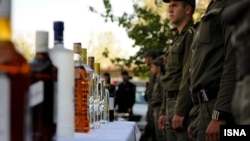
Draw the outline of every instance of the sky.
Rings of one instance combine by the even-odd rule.
[[[12,0],[12,31],[14,39],[23,38],[29,43],[34,46],[35,42],[34,37],[36,31],[41,30],[49,32],[49,48],[53,47],[53,21],[63,21],[65,26],[64,35],[64,43],[65,47],[71,49],[74,42],[81,42],[83,47],[87,47],[91,36],[91,34],[98,34],[98,33],[110,31],[114,33],[122,48],[128,48],[128,46],[132,46],[133,42],[132,40],[128,39],[127,34],[123,28],[118,27],[116,23],[105,23],[103,18],[98,15],[93,13],[89,11],[88,6],[90,5],[94,7],[100,11],[104,11],[102,0]],[[133,12],[132,4],[133,0],[111,0],[114,9],[113,10],[116,15],[120,15],[125,11],[129,13]],[[135,52],[131,51],[129,55],[131,55]]]

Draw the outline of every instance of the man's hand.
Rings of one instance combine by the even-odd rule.
[[[223,120],[216,120],[212,119],[209,124],[206,131],[206,141],[220,141],[220,125],[224,125],[227,123]]]
[[[158,120],[158,127],[160,131],[164,131],[165,127],[166,120],[166,116],[164,115],[160,115],[159,119]]]
[[[193,139],[192,131],[190,127],[189,126],[187,131],[189,140],[192,141]]]
[[[172,128],[175,129],[182,129],[183,127],[183,123],[184,117],[179,115],[177,115],[175,114],[172,120]]]

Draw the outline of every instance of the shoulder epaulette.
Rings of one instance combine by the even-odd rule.
[[[193,26],[191,26],[190,28],[189,26],[188,32],[191,34],[195,32],[195,30]]]

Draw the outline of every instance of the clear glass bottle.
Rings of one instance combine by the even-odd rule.
[[[54,47],[50,50],[49,54],[53,64],[57,67],[58,71],[58,75],[57,94],[55,104],[55,119],[57,123],[56,137],[61,138],[73,138],[74,136],[75,127],[74,122],[74,87],[74,68],[73,51],[65,48],[63,42],[63,38],[64,22],[60,21],[55,21],[54,24]]]
[[[94,123],[95,119],[94,112],[94,104],[93,89],[93,80],[92,82],[93,74],[94,72],[92,68],[87,65],[87,50],[86,48],[82,48],[82,52],[83,64],[84,67],[87,71],[89,75],[89,90],[88,101],[89,115],[90,125],[90,129],[93,130],[94,128]]]
[[[55,90],[57,78],[57,68],[53,64],[49,56],[48,39],[48,31],[36,31],[36,53],[34,58],[31,62],[32,74],[31,84],[32,83],[31,87],[34,91],[30,90],[30,96],[32,128],[32,141],[53,141],[54,135],[55,137],[56,125],[54,119],[54,104]]]
[[[75,131],[78,132],[88,133],[90,130],[90,124],[88,103],[88,99],[90,91],[90,80],[88,72],[83,65],[83,61],[82,54],[81,55],[82,50],[81,43],[74,43],[73,46],[74,55],[75,69]]]
[[[28,95],[27,95],[30,82],[31,69],[30,65],[27,61],[16,49],[14,45],[11,40],[11,35],[12,37],[11,30],[11,0],[1,0],[0,3],[0,93],[0,116],[1,114],[0,123],[0,137],[1,141],[25,141],[26,137],[26,129],[28,128],[26,122],[25,124],[27,114],[26,110],[28,103]]]
[[[95,128],[100,128],[101,126],[101,108],[102,98],[101,94],[102,94],[101,88],[102,90],[101,86],[101,82],[100,69],[100,63],[94,63],[94,71],[96,75],[95,78],[96,83],[95,87],[96,87],[95,89],[94,102],[96,106],[95,107]]]

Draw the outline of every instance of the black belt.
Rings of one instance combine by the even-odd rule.
[[[191,93],[191,98],[193,102],[194,106],[195,105],[199,104],[199,100],[202,103],[208,102],[217,98],[218,93],[219,89],[219,87],[215,88],[207,89],[202,89],[197,92]]]
[[[177,90],[175,91],[168,91],[167,94],[167,98],[177,98],[178,91]]]

